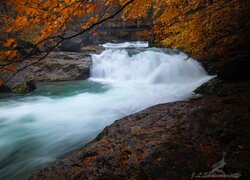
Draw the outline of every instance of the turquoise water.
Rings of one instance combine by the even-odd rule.
[[[100,93],[104,92],[108,89],[108,85],[107,85],[89,80],[78,80],[80,81],[75,81],[55,82],[41,82],[37,84],[37,89],[33,92],[26,94],[15,94],[7,93],[1,94],[0,92],[0,106],[7,102],[14,100],[18,100],[18,99],[22,101],[26,98],[31,98],[29,99],[35,98],[40,96],[44,96],[54,98],[60,98],[67,97],[87,92],[92,93]]]
[[[44,128],[41,124],[42,131],[38,129],[37,125],[33,126],[34,124],[38,123],[35,117],[30,113],[26,113],[26,115],[20,117],[16,115],[16,120],[12,121],[11,118],[6,117],[2,118],[0,114],[0,179],[19,179],[26,176],[33,170],[49,162],[53,161],[56,157],[79,147],[93,138],[93,136],[78,136],[82,138],[75,137],[75,139],[71,141],[69,136],[65,138],[57,136],[58,140],[52,139],[47,139],[45,136],[54,133],[61,133],[59,128],[49,130],[50,125],[49,121]],[[18,113],[18,107],[26,104],[24,103],[41,102],[38,106],[38,112],[41,105],[41,112],[44,106],[41,101],[51,102],[59,100],[63,98],[69,98],[79,94],[89,93],[92,94],[101,94],[107,91],[109,87],[106,85],[88,80],[83,81],[61,82],[38,83],[37,90],[31,93],[23,95],[11,94],[0,94],[0,108],[6,108],[5,112],[13,114]],[[55,126],[52,122],[50,126]],[[47,114],[48,117],[53,115]],[[45,145],[45,150],[43,143],[48,145]],[[42,112],[46,114],[46,111]],[[56,125],[56,126],[60,126],[60,124]]]

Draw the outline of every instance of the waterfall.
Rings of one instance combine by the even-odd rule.
[[[123,83],[135,81],[142,83],[149,84],[170,84],[183,83],[188,84],[198,82],[204,78],[208,78],[207,74],[202,67],[198,62],[192,59],[185,61],[186,55],[182,53],[174,54],[167,54],[163,52],[155,51],[153,49],[138,53],[131,56],[128,54],[130,53],[123,49],[116,50],[112,49],[108,49],[99,55],[93,55],[93,67],[91,73],[92,80],[99,80],[117,82]]]

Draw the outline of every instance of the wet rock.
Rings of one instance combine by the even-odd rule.
[[[3,86],[0,88],[0,92],[10,92],[19,94],[20,93],[28,93],[34,91],[36,88],[36,81],[34,80],[34,76],[32,72],[33,70],[33,68],[32,67],[28,67],[28,68],[20,72],[10,80]],[[0,78],[6,81],[12,77],[13,75],[11,72],[7,71],[4,72],[0,74]],[[22,68],[24,66],[28,64],[28,62],[23,62],[23,63],[18,65],[18,68]]]
[[[202,94],[223,94],[225,90],[224,86],[224,82],[216,77],[215,77],[211,79],[207,82],[203,84],[195,90],[194,91],[195,93]]]
[[[88,78],[90,74],[90,68],[92,64],[91,56],[86,54],[70,52],[52,52],[43,60],[34,66],[34,76],[36,81],[60,81],[79,80],[83,80]]]
[[[101,46],[91,45],[87,46],[85,46],[81,48],[81,52],[87,54],[99,54],[105,50],[105,48]]]
[[[28,81],[24,84],[21,84],[16,86],[10,90],[10,92],[18,94],[28,93],[34,91],[36,88],[36,84],[34,80],[30,80],[32,81]]]
[[[217,77],[215,77],[213,78],[196,89],[194,92],[199,94],[216,95],[224,96],[228,95],[239,94],[243,94],[250,95],[249,92],[250,87],[249,84],[243,81],[244,82],[226,82],[221,80]]]
[[[91,54],[96,54],[100,53],[105,49],[100,46],[87,46],[83,48],[82,48],[80,53],[72,52],[52,52],[43,60],[37,64],[34,65],[33,68],[34,77],[36,81],[61,81],[80,80],[84,80],[90,77],[90,68],[92,64]]]

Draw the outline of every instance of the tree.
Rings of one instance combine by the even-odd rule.
[[[49,0],[45,1],[41,0],[38,2],[35,0],[31,1],[23,0],[18,1],[10,0],[6,0],[5,3],[9,5],[10,4],[14,12],[16,12],[12,17],[8,17],[8,20],[14,23],[1,27],[8,33],[14,34],[21,32],[18,36],[6,39],[2,46],[6,48],[2,53],[0,71],[10,71],[14,74],[6,82],[0,81],[0,85],[9,81],[20,71],[42,60],[61,43],[65,40],[73,38],[80,35],[106,21],[113,18],[131,4],[134,0],[126,1],[122,1],[117,4],[118,8],[114,11],[109,5],[114,1],[109,0],[102,2],[103,7],[100,6],[100,3],[95,2],[92,0]],[[31,39],[35,45],[29,53],[23,57],[15,50],[16,44],[16,38],[20,38],[26,31],[34,31],[38,32]],[[67,25],[73,17],[84,17],[85,23],[82,27],[82,31],[69,37],[64,37],[60,35],[65,31]],[[16,69],[15,64],[31,57],[38,47],[43,47],[44,43],[48,43],[52,44],[45,54],[34,62],[20,69]],[[101,12],[102,18],[100,18],[100,13],[97,12]]]
[[[0,53],[0,72],[6,70],[10,71],[14,74],[20,70],[15,68],[15,64],[31,56],[37,48],[43,48],[45,44],[51,44],[47,50],[45,56],[63,41],[77,36],[91,29],[97,28],[98,25],[118,15],[125,20],[133,20],[142,18],[146,18],[152,21],[150,34],[155,38],[153,40],[160,43],[165,46],[182,49],[187,53],[197,58],[212,57],[223,57],[230,56],[235,49],[246,46],[247,30],[249,26],[249,4],[248,0],[230,0],[226,1],[214,0],[148,0],[2,0],[0,7],[1,27],[0,31],[1,35],[0,42],[2,46]],[[82,22],[82,28],[81,32],[69,37],[64,37],[63,35],[69,27],[69,23],[76,18],[81,18]],[[32,51],[24,56],[20,52],[17,47],[20,39],[36,44]],[[238,38],[235,42],[232,37]]]

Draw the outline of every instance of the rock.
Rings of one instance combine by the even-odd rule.
[[[28,93],[29,92],[27,86],[26,86],[22,84],[20,85],[19,85],[15,87],[12,89],[11,90],[12,93],[20,94],[24,93]]]
[[[221,94],[225,93],[225,91],[224,82],[216,77],[215,77],[211,79],[207,82],[203,84],[195,90],[194,91],[195,93],[200,94]]]
[[[34,80],[33,69],[34,71],[33,67],[29,67],[24,70],[20,72],[15,76],[8,82],[2,87],[0,88],[0,92],[4,92],[21,93],[28,93],[34,91],[36,88],[36,83]],[[0,78],[6,81],[12,76],[12,73],[8,71],[4,71],[6,72],[0,74]],[[28,64],[30,62],[23,62],[23,63],[18,65],[18,68],[21,68]]]
[[[80,52],[81,48],[83,44],[83,40],[82,36],[78,36],[76,37],[71,39],[65,40],[61,43],[57,49],[58,51],[75,52]],[[70,30],[68,31],[67,32],[67,33],[63,35],[65,37],[69,37],[74,35],[78,33],[78,32]]]
[[[101,46],[91,45],[87,46],[85,46],[81,48],[81,52],[87,54],[99,54],[105,50],[105,48]]]
[[[42,82],[57,81],[84,80],[90,77],[90,68],[92,64],[91,55],[89,54],[97,54],[102,52],[105,48],[98,46],[89,46],[81,49],[81,53],[69,52],[52,52],[44,59],[38,63],[34,65],[30,66],[24,70],[20,72],[10,81],[4,86],[0,87],[0,92],[5,92],[24,93],[33,91],[36,87],[34,82],[44,81]],[[22,62],[17,65],[18,69],[22,68],[29,65],[37,60],[40,56],[36,56],[31,59],[26,59],[28,60]],[[0,79],[5,81],[11,77],[12,73],[8,71],[4,71],[6,72],[0,74]]]
[[[75,52],[80,52],[81,48],[82,41],[78,39],[79,40],[67,40],[63,41],[60,47],[59,46],[60,51]]]
[[[20,94],[24,93],[28,93],[33,91],[37,88],[36,87],[35,81],[32,80],[25,83],[26,84],[21,84],[16,86],[10,90],[12,93]]]
[[[19,50],[17,51],[19,52],[23,55],[27,55],[28,54],[33,50],[34,46],[35,45],[30,42],[27,42],[22,40],[18,40],[17,43],[17,47],[16,45],[15,50]],[[33,55],[36,55],[42,52],[38,47],[34,50]]]
[[[245,82],[226,82],[221,80],[217,77],[214,77],[207,82],[203,84],[195,90],[193,91],[198,94],[215,95],[223,96],[237,94],[241,93],[247,95],[249,91],[248,91],[250,88],[250,84],[249,84]]]
[[[103,47],[99,46],[87,46],[81,49],[81,53],[71,52],[52,52],[43,60],[37,64],[33,66],[33,71],[35,80],[38,81],[61,81],[80,80],[84,80],[90,77],[90,70],[92,63],[91,55],[89,54],[96,54],[101,53],[104,49]]]
[[[208,173],[213,169],[213,165],[222,159],[223,152],[226,152],[225,160],[226,164],[222,169],[227,174],[241,173],[241,179],[249,177],[250,173],[250,166],[248,160],[250,156],[249,146],[250,142],[249,125],[250,116],[249,103],[250,103],[249,88],[242,92],[237,92],[233,94],[221,96],[211,94],[192,100],[158,105],[116,121],[111,125],[105,128],[94,140],[78,150],[74,151],[69,155],[64,158],[53,163],[32,174],[29,179],[137,179],[188,179],[200,173]],[[242,86],[250,87],[250,82],[242,82]],[[233,85],[230,89],[234,88],[234,84],[227,84],[228,86]],[[219,83],[215,78],[212,82]]]
[[[92,64],[91,56],[82,53],[64,52],[51,52],[46,58],[39,63],[34,66],[34,76],[36,81],[60,81],[79,80],[83,80],[89,78],[90,72],[90,68]]]

